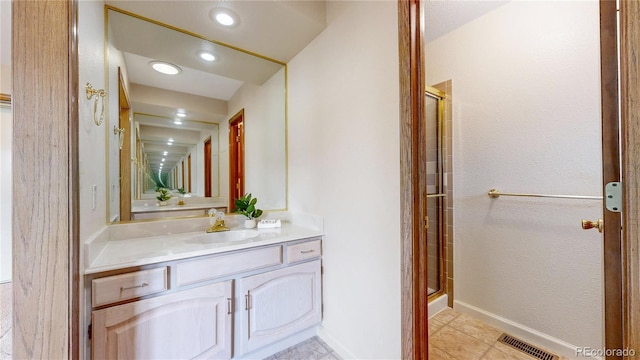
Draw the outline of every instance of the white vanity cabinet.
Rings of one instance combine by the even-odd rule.
[[[321,304],[321,270],[320,259],[309,262],[300,264],[243,278],[238,281],[238,294],[244,297],[243,306],[239,312],[240,318],[236,325],[240,327],[239,356],[277,341],[320,322],[322,313]]]
[[[232,280],[218,283],[97,310],[92,312],[92,359],[98,359],[230,359],[232,346]]]
[[[227,359],[253,356],[252,352],[307,329],[320,322],[322,317],[321,272],[321,238],[311,238],[175,260],[131,269],[123,269],[101,274],[97,273],[86,278],[91,322],[91,359]]]

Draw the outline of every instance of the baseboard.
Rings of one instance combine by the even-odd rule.
[[[441,311],[447,308],[448,308],[448,294],[444,294],[429,302],[428,307],[428,317],[430,318],[432,317]]]
[[[343,359],[345,360],[354,359],[358,358],[345,347],[328,333],[322,325],[318,327],[318,331],[317,335]]]
[[[454,304],[455,310],[472,316],[481,320],[488,324],[500,329],[509,334],[532,344],[543,348],[557,355],[563,356],[572,359],[584,359],[587,357],[577,357],[577,347],[561,340],[520,324],[484,310],[455,299]],[[602,359],[597,356],[590,359]]]

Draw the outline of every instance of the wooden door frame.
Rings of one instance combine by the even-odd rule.
[[[13,248],[13,359],[51,358],[49,359],[79,359],[79,289],[80,285],[79,260],[80,237],[79,232],[78,99],[80,94],[78,84],[77,1],[41,0],[37,1],[13,0],[12,5],[12,95],[13,117],[13,197],[20,200],[13,202],[12,244]]]
[[[188,187],[188,192],[191,193],[192,191],[192,169],[191,158],[191,154],[190,152],[187,156],[187,165],[188,173],[187,171]]]
[[[637,357],[640,353],[640,201],[640,177],[637,171],[640,167],[640,111],[637,106],[640,102],[640,48],[640,1],[620,1],[621,53],[621,111],[623,212],[622,216],[623,230],[622,246],[624,255],[623,260],[623,348],[635,349]]]
[[[212,138],[208,137],[204,142],[204,197],[212,197],[212,165],[211,161],[212,155]]]
[[[400,73],[400,146],[401,198],[401,324],[402,328],[401,349],[403,359],[428,359],[428,329],[425,325],[428,312],[427,294],[420,291],[420,279],[421,259],[426,258],[419,244],[421,219],[420,193],[419,158],[420,126],[424,101],[422,97],[424,82],[424,56],[422,46],[424,39],[420,22],[420,0],[398,0],[399,67]],[[605,251],[605,262],[609,268],[604,271],[614,295],[610,297],[605,324],[606,346],[634,349],[640,353],[640,224],[640,179],[635,169],[640,168],[640,110],[636,107],[640,102],[640,58],[638,54],[640,47],[640,1],[621,1],[621,89],[622,106],[621,110],[623,199],[622,223],[623,227],[621,256],[616,260],[616,246],[621,246],[610,241],[605,245],[614,251]],[[604,42],[602,60],[610,63],[612,23],[605,18],[601,24],[601,38]],[[603,92],[603,124],[608,122],[604,118],[611,115],[611,88]],[[611,15],[611,0],[600,0],[603,14]],[[605,63],[603,69],[603,82],[610,83],[612,74]],[[618,292],[611,282],[616,275],[622,287]],[[603,154],[603,161],[612,160],[612,156]],[[616,309],[617,304],[622,304],[622,309]],[[602,139],[606,143],[612,139]]]
[[[401,209],[400,213],[401,225],[401,348],[402,359],[413,359],[420,360],[428,358],[428,327],[427,323],[428,313],[428,292],[421,288],[422,280],[420,274],[426,264],[426,255],[424,247],[420,246],[423,210],[420,204],[419,148],[421,124],[424,117],[424,92],[423,35],[420,22],[420,0],[398,0],[398,21],[400,114],[400,191]]]
[[[121,221],[128,221],[132,220],[131,215],[132,186],[131,153],[131,138],[130,134],[131,129],[130,108],[129,102],[126,90],[124,86],[124,81],[120,67],[118,67],[118,110],[119,127],[122,132],[116,136],[122,145],[119,151],[119,182],[120,188],[119,217]]]
[[[244,163],[244,109],[242,109],[229,120],[229,206],[228,210],[231,212],[235,210],[235,204],[234,199],[244,194],[244,178],[245,174]],[[238,136],[241,138],[239,142],[234,141],[234,132],[233,130],[234,124],[239,122],[243,126],[239,127]],[[238,158],[241,158],[241,166],[238,166]],[[239,178],[239,183],[234,180]]]

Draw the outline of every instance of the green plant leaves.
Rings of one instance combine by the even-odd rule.
[[[262,215],[263,211],[256,208],[258,198],[252,198],[252,193],[248,193],[243,196],[239,198],[234,200],[234,202],[236,209],[234,212],[241,214],[250,219],[256,218]]]

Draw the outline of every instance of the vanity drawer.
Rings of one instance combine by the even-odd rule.
[[[139,297],[163,291],[168,289],[167,272],[167,267],[153,269],[140,271],[124,274],[100,278],[92,280],[92,306],[96,307],[116,302]]]
[[[310,241],[293,245],[289,245],[287,248],[287,257],[288,263],[296,262],[304,260],[321,256],[321,240],[313,240],[315,241]]]
[[[264,248],[243,251],[235,253],[215,256],[202,259],[179,263],[176,267],[177,285],[181,286],[242,272],[258,269],[275,265],[283,264],[282,246],[272,246]]]

